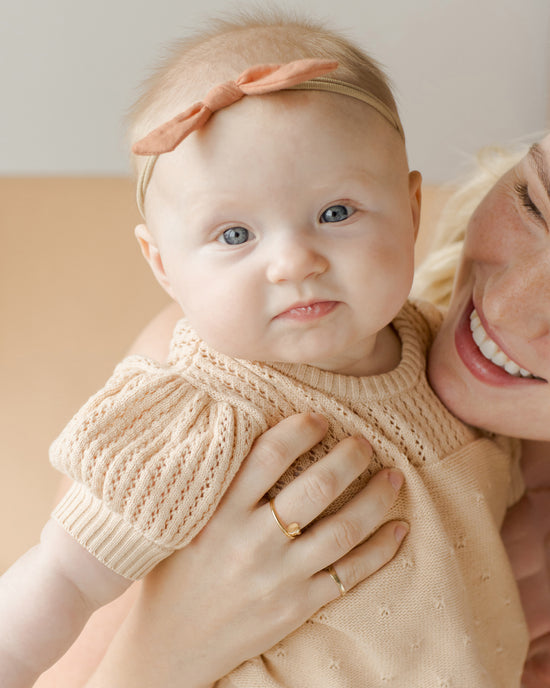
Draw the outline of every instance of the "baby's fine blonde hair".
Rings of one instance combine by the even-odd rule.
[[[446,204],[441,214],[428,255],[416,271],[412,292],[412,296],[429,301],[443,308],[449,305],[455,274],[459,263],[467,226],[474,211],[484,197],[500,177],[519,161],[527,153],[527,148],[512,151],[488,146],[477,153],[476,168],[466,180],[459,185]]]
[[[291,17],[278,12],[241,12],[228,19],[213,19],[204,31],[183,39],[174,44],[163,61],[144,84],[142,94],[129,113],[128,122],[130,145],[141,139],[153,129],[199,100],[215,85],[237,77],[242,71],[256,64],[278,63],[307,58],[338,60],[339,67],[331,76],[359,87],[372,94],[388,107],[400,123],[398,111],[389,80],[377,62],[346,38],[313,21]],[[144,161],[133,159],[136,170]]]

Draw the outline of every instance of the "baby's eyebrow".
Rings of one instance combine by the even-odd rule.
[[[544,186],[547,195],[550,200],[550,178],[546,164],[546,158],[541,146],[537,142],[530,147],[528,155],[529,155],[534,165],[537,174]]]

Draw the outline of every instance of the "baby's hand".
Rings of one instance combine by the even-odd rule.
[[[30,688],[39,676],[63,654],[77,637],[93,611],[122,593],[131,582],[112,572],[86,551],[56,523],[50,519],[43,530],[40,544],[28,551],[0,578],[0,687],[5,688]]]

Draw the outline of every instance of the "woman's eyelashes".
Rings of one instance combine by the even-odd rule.
[[[517,182],[514,187],[514,189],[523,206],[533,218],[539,221],[544,219],[541,212],[530,196],[527,183]]]

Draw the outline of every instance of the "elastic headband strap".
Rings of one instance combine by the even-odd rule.
[[[301,90],[330,92],[352,97],[372,107],[390,123],[404,140],[404,133],[399,119],[385,104],[372,94],[354,85],[335,79],[324,77],[325,73],[334,71],[338,66],[338,62],[316,59],[303,59],[280,65],[260,65],[247,69],[234,81],[229,81],[212,88],[203,99],[185,111],[155,129],[132,147],[133,154],[147,156],[146,162],[139,175],[137,183],[137,203],[140,213],[144,218],[144,199],[155,165],[159,155],[172,151],[190,134],[203,126],[215,112],[231,105],[247,95],[260,95],[285,90]]]
[[[348,96],[358,100],[368,105],[373,108],[387,120],[398,132],[403,139],[405,138],[403,129],[400,120],[393,111],[374,95],[356,86],[343,81],[326,77],[319,77],[307,81],[301,84],[289,88],[288,90],[324,91]]]

